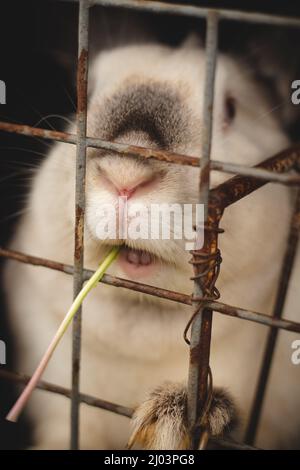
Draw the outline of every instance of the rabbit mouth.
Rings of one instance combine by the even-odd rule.
[[[149,252],[144,250],[131,248],[125,245],[124,245],[120,252],[119,258],[119,263],[123,271],[128,275],[134,278],[147,276],[152,274],[158,264],[157,259],[153,254]]]

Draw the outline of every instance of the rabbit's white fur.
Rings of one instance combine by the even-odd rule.
[[[190,307],[114,287],[99,285],[84,302],[82,340],[81,391],[128,406],[135,406],[143,401],[146,392],[166,381],[183,381],[187,379],[189,351],[181,336],[192,311]],[[217,285],[223,302],[271,314],[293,201],[288,188],[270,183],[226,210],[221,226],[226,230],[219,238],[223,261]],[[124,47],[100,54],[91,70],[94,86],[89,100],[88,135],[106,138],[106,124],[100,120],[111,97],[128,87],[150,84],[152,88],[173,89],[182,105],[183,120],[188,126],[186,137],[174,136],[172,150],[191,155],[201,155],[202,114],[205,54],[201,48],[189,45],[176,49],[155,45]],[[289,142],[270,110],[271,106],[260,87],[239,62],[221,55],[218,61],[216,82],[212,158],[252,166],[288,146]],[[73,259],[74,193],[76,147],[69,144],[57,143],[36,173],[27,205],[28,211],[22,219],[10,248],[72,265]],[[9,261],[6,268],[5,282],[12,324],[18,340],[19,352],[18,371],[31,374],[72,301],[72,277],[56,271]],[[112,201],[114,197],[101,178],[102,170],[117,181],[130,183],[133,175],[141,179],[155,176],[163,169],[165,173],[161,181],[140,196],[138,202],[197,202],[199,172],[194,168],[168,165],[153,161],[146,166],[136,159],[110,154],[89,150],[87,165],[87,201],[85,251],[85,268],[95,269],[107,249],[96,239],[97,207],[100,203]],[[266,327],[214,313],[211,364],[215,384],[232,391],[245,422],[254,391],[267,331]],[[291,363],[291,343],[296,335],[282,331],[276,352],[257,444],[266,447],[295,447],[299,438],[300,368]],[[36,390],[28,405],[34,422],[36,445],[40,448],[67,448],[69,439],[70,404],[67,398]],[[165,288],[188,293],[192,292],[190,257],[179,240],[164,241],[135,241],[132,246],[148,248],[163,261],[155,275],[137,280]],[[82,404],[81,409],[81,424],[80,437],[82,448],[123,448],[129,436],[129,419]],[[68,331],[55,353],[44,376],[45,380],[70,387],[71,335]],[[127,132],[115,140],[145,146],[157,146],[144,132]],[[224,126],[224,97],[231,94],[237,101],[237,113],[232,125]],[[298,308],[297,295],[291,295],[284,314],[295,321]],[[126,278],[117,261],[107,272]],[[230,176],[213,172],[211,178],[214,186]],[[300,273],[297,267],[290,291],[295,292]]]

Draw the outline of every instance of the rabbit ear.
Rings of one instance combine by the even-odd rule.
[[[204,44],[202,39],[200,35],[195,32],[193,32],[189,34],[188,35],[184,40],[181,45],[181,48],[185,49],[186,48],[190,48],[188,49],[195,48],[204,47]]]

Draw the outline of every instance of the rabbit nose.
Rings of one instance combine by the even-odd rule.
[[[123,197],[129,199],[137,192],[139,196],[141,196],[155,190],[159,181],[158,176],[153,176],[149,178],[144,178],[136,179],[128,184],[127,182],[125,187],[124,182],[120,182],[106,177],[106,181],[107,179],[112,190],[120,196],[118,197]]]
[[[137,187],[136,185],[136,187],[128,189],[129,188],[125,188],[117,189],[119,194],[119,196],[126,197],[128,199],[132,196],[135,191]]]
[[[161,178],[162,172],[154,171],[153,167],[149,164],[142,164],[134,159],[126,159],[125,157],[115,158],[107,158],[103,157],[98,164],[100,171],[99,177],[103,186],[109,191],[124,197],[130,198],[137,193],[137,195],[141,196],[152,191],[159,182]]]
[[[151,191],[153,185],[156,179],[154,175],[146,177],[145,175],[138,177],[131,177],[129,181],[124,182],[124,177],[122,182],[118,178],[102,173],[102,184],[106,185],[108,190],[118,194],[118,196],[124,197],[128,199],[132,197],[134,193],[138,190],[147,191],[145,192]]]

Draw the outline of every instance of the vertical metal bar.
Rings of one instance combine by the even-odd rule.
[[[213,120],[213,112],[214,90],[218,42],[218,14],[214,12],[208,13],[207,21],[206,42],[205,47],[206,53],[205,76],[204,101],[203,112],[202,154],[202,159],[199,184],[199,197],[200,203],[204,205],[205,216],[204,217],[205,221],[207,220],[209,195],[210,175],[210,159],[212,138]]]
[[[87,0],[80,0],[79,9],[78,44],[77,94],[77,142],[76,165],[75,215],[75,228],[74,267],[73,290],[74,299],[82,288],[83,280],[83,262],[84,240],[85,188],[86,154],[87,103],[87,86],[88,64],[88,34],[89,12],[89,5]],[[73,451],[79,448],[79,411],[80,399],[79,392],[80,370],[81,346],[81,308],[74,319],[73,324],[72,353],[72,382],[71,405],[71,439],[70,446]]]
[[[256,432],[258,427],[264,400],[265,393],[272,364],[273,355],[276,345],[278,334],[277,328],[270,328],[267,338],[261,367],[255,393],[245,437],[245,442],[251,444],[255,441]],[[299,239],[300,221],[300,190],[298,190],[291,222],[290,226],[290,230],[288,238],[279,281],[279,286],[274,307],[272,316],[275,318],[281,318],[288,289],[289,282],[294,264]]]
[[[212,314],[211,310],[203,308],[198,303],[195,308],[196,315],[192,324],[190,346],[190,357],[188,381],[188,421],[191,439],[191,448],[198,448],[199,435],[195,429],[201,408],[204,404],[206,399],[208,370],[209,364],[210,342]],[[212,10],[207,17],[206,46],[206,70],[204,96],[203,119],[202,154],[202,162],[200,175],[199,202],[204,205],[204,221],[207,222],[208,218],[209,187],[210,181],[210,159],[212,135],[214,87],[217,55],[218,31],[218,14]],[[204,293],[200,280],[195,280],[193,293],[195,297],[202,297]],[[197,232],[199,237],[199,231],[204,228],[197,227]]]

